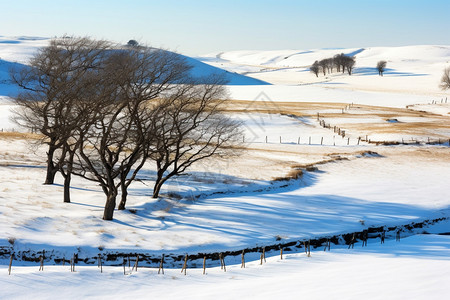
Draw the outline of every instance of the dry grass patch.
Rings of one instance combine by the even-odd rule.
[[[41,135],[32,133],[13,132],[0,132],[0,139],[22,139],[29,140],[27,139],[36,140],[40,139],[43,137]]]

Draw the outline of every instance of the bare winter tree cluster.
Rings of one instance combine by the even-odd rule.
[[[378,62],[376,67],[378,71],[379,75],[379,76],[383,76],[383,74],[386,68],[387,62],[383,60]]]
[[[222,115],[221,106],[225,93],[224,78],[217,76],[199,79],[190,76],[190,66],[177,54],[163,50],[144,47],[117,47],[106,41],[98,41],[87,38],[62,37],[51,41],[50,45],[41,49],[32,59],[28,67],[11,71],[12,79],[23,90],[15,99],[18,106],[15,117],[17,123],[43,135],[42,142],[48,146],[46,184],[53,184],[58,171],[64,178],[64,202],[70,202],[70,184],[72,175],[77,175],[100,184],[106,198],[103,219],[112,220],[117,197],[122,194],[118,209],[125,209],[129,186],[147,161],[155,161],[157,168],[157,177],[152,197],[158,197],[162,186],[169,178],[182,174],[194,163],[208,157],[226,154],[231,145],[235,144],[240,133],[239,124]]]
[[[333,73],[335,69],[337,73],[340,72],[345,73],[346,70],[349,75],[351,75],[354,68],[355,62],[355,58],[353,57],[347,56],[342,53],[334,56],[335,57],[323,59],[319,61],[315,61],[311,67],[310,66],[310,71],[318,77],[321,72],[324,76],[328,73]]]
[[[444,69],[444,72],[441,79],[441,83],[440,85],[441,89],[445,90],[450,89],[450,67],[448,67]]]

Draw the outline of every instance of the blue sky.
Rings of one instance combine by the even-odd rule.
[[[127,0],[75,0],[0,0],[1,15],[0,20],[0,36],[16,36],[20,35],[53,37],[65,34],[107,39],[123,43],[133,39],[154,46],[163,47],[190,55],[196,55],[219,51],[242,50],[309,49],[315,48],[391,46],[426,44],[450,45],[450,36],[448,32],[450,25],[450,0],[350,0],[334,1],[330,0],[242,1],[231,0],[225,1],[203,0],[175,1]]]

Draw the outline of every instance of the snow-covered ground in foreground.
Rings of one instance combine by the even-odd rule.
[[[228,265],[226,274],[219,267],[207,268],[206,276],[202,274],[202,269],[187,269],[187,275],[181,274],[179,269],[166,269],[164,275],[157,275],[158,269],[142,268],[132,274],[127,267],[126,272],[131,275],[124,276],[122,267],[104,267],[102,274],[97,267],[76,267],[76,273],[71,273],[68,266],[45,266],[43,272],[38,271],[38,265],[27,267],[12,267],[12,274],[8,276],[7,265],[0,265],[0,299],[122,299],[127,298],[178,299],[278,299],[283,298],[330,299],[445,299],[449,297],[448,284],[450,277],[450,237],[435,235],[416,235],[397,242],[389,240],[383,246],[376,240],[369,240],[368,247],[361,248],[359,244],[350,250],[345,247],[332,248],[330,252],[325,252],[320,249],[311,253],[311,257],[307,257],[304,253],[285,255],[282,261],[279,256],[268,258],[266,263],[261,266],[258,261],[247,262],[245,270],[238,265]]]

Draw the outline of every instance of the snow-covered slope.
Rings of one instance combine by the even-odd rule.
[[[446,94],[439,89],[439,84],[444,68],[450,65],[450,46],[421,45],[423,46],[351,48],[343,49],[288,50],[272,51],[234,51],[209,54],[199,58],[206,63],[243,74],[275,84],[278,87],[260,87],[273,99],[283,101],[307,101],[307,97],[313,97],[327,90],[340,91],[356,91],[364,93],[361,98],[365,98],[368,92],[378,92],[430,97],[440,97]],[[335,72],[317,77],[309,71],[309,67],[314,61],[332,57],[341,53],[347,55],[354,56],[356,60],[355,70],[352,76]],[[253,99],[257,95],[255,91],[251,92],[253,98],[244,93],[239,89],[232,89],[232,96],[237,99]],[[387,68],[383,78],[379,76],[375,67],[379,60],[387,60]],[[343,102],[352,96],[348,94],[337,97]],[[415,103],[423,103],[424,99],[418,98]],[[284,88],[288,84],[289,94]],[[277,89],[280,84],[284,89]],[[390,95],[386,98],[395,98]],[[354,96],[350,101],[356,100]]]
[[[31,37],[6,37],[0,36],[0,98],[6,96],[12,95],[17,92],[16,87],[10,83],[9,76],[10,69],[27,63],[34,53],[35,54],[38,48],[46,46],[49,42],[49,38]],[[236,73],[231,71],[227,71],[214,66],[209,65],[192,58],[180,54],[186,61],[189,64],[193,66],[192,73],[195,76],[206,76],[210,74],[224,74],[227,80],[229,85],[268,85],[264,81]]]

